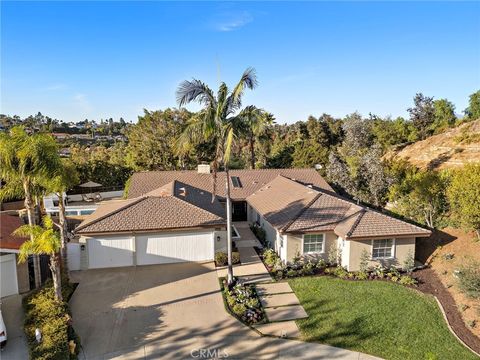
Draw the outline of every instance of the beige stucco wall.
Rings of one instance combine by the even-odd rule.
[[[401,268],[410,250],[414,257],[415,251],[415,237],[409,237],[407,238],[396,238],[394,246],[394,257],[391,259],[371,260],[368,266],[373,266],[380,265],[385,267],[396,266]],[[347,269],[350,271],[358,271],[360,268],[360,257],[364,248],[371,256],[372,248],[372,240],[349,240],[350,244],[349,260]]]
[[[226,251],[227,249],[227,233],[226,228],[221,230],[216,230],[214,234],[214,249],[215,253],[221,251]],[[216,240],[219,235],[220,237],[220,241]]]
[[[292,260],[298,252],[302,256],[302,234],[287,234],[287,261],[292,261]],[[304,255],[307,257],[311,257],[320,258],[327,260],[329,251],[332,246],[337,246],[337,235],[332,232],[325,232],[325,243],[324,252],[315,255],[311,254]]]

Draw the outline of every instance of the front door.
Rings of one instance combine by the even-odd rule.
[[[244,201],[239,201],[237,202],[232,202],[232,220],[235,221],[247,221],[247,203]]]

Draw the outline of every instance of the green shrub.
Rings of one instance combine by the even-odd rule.
[[[217,266],[226,266],[228,263],[228,256],[226,252],[217,252],[215,255],[215,261]],[[239,252],[232,252],[232,264],[236,264],[240,263],[240,256]]]
[[[263,320],[263,313],[260,302],[253,285],[246,285],[238,283],[233,286],[230,289],[224,280],[223,285],[223,292],[229,309],[241,320],[246,323],[251,324],[256,323]]]
[[[312,275],[314,272],[315,264],[309,261],[303,264],[303,266],[302,271],[303,275]]]
[[[266,246],[266,233],[264,229],[258,226],[252,225],[250,225],[250,229],[261,243],[264,246]]]
[[[33,359],[43,360],[52,359],[54,360],[75,359],[80,349],[80,339],[70,325],[71,319],[67,302],[59,302],[55,300],[53,287],[50,280],[44,287],[36,291],[24,298],[23,303],[25,314],[24,328],[29,348],[30,356]],[[63,295],[66,300],[70,298],[75,286],[68,283],[68,281],[64,281],[62,291]],[[76,354],[70,354],[68,343],[70,340],[74,340],[76,344]],[[37,343],[35,337],[35,331],[36,327],[40,329],[42,336],[42,341]]]
[[[334,275],[341,278],[345,278],[348,274],[348,271],[344,268],[340,266],[337,266],[333,272]]]
[[[277,262],[279,259],[279,257],[275,251],[276,250],[270,249],[268,249],[264,251],[263,255],[265,264],[266,264],[270,267],[274,267]]]
[[[368,273],[364,271],[359,271],[361,272],[356,273],[356,279],[361,280],[365,280],[369,278]]]
[[[417,283],[417,281],[413,278],[412,277],[407,275],[404,275],[400,277],[399,282],[400,284],[405,285],[416,285]],[[393,282],[393,279],[392,280]]]
[[[290,278],[292,277],[296,277],[298,274],[299,273],[295,270],[291,269],[287,271],[286,276]]]
[[[480,299],[480,263],[471,261],[463,266],[458,273],[459,286],[460,290],[464,293],[469,297],[476,299]]]

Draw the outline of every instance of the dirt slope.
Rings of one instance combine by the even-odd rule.
[[[450,129],[444,133],[432,136],[422,141],[417,142],[387,154],[386,158],[404,159],[421,168],[442,169],[460,167],[469,162],[480,162],[480,119],[478,120],[463,124],[455,128]]]

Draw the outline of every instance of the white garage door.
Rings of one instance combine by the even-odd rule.
[[[139,265],[170,263],[189,261],[204,261],[213,260],[214,256],[214,247],[213,232],[180,233],[150,234],[136,237],[137,263]]]
[[[94,238],[88,239],[89,268],[105,268],[112,267],[129,266],[133,265],[133,248],[134,242],[132,237],[113,237],[111,238]]]
[[[3,297],[15,294],[18,294],[18,288],[16,267],[16,263],[15,254],[9,254],[0,256],[0,276],[1,284],[0,293],[0,297]]]

